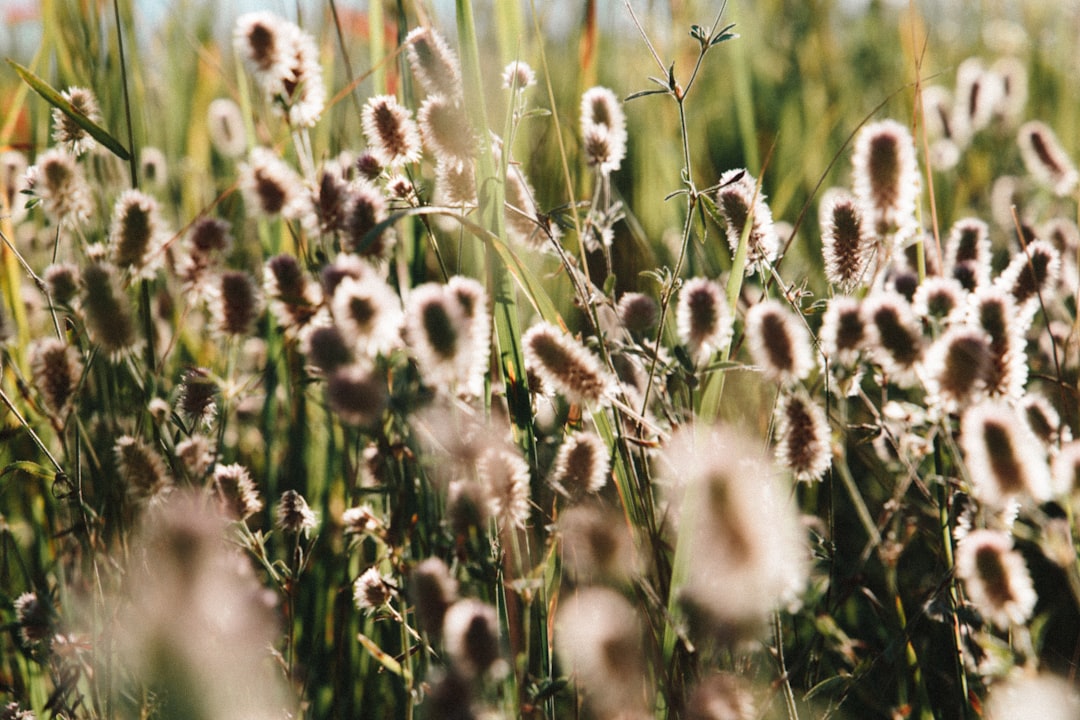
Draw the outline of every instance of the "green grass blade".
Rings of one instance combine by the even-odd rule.
[[[9,58],[7,61],[27,84],[49,103],[63,112],[105,147],[122,160],[127,161],[131,159],[131,154],[120,142],[99,125],[95,123],[76,109],[56,90],[29,69]]]

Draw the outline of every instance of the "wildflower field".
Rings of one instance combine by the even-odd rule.
[[[179,0],[151,27],[133,0],[43,0],[0,8],[0,439],[0,718],[560,718],[1074,720],[1080,717],[1080,526],[1080,326],[1077,319],[1080,175],[1080,3],[623,0],[276,3],[256,12]]]

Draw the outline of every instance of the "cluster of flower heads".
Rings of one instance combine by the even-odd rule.
[[[268,12],[253,12],[240,17],[234,30],[234,46],[249,72],[278,112],[282,114],[292,127],[311,127],[319,120],[325,105],[325,91],[322,79],[318,48],[313,38],[296,25]]]
[[[918,223],[920,180],[914,141],[903,124],[885,121],[866,125],[855,141],[851,187],[826,191],[818,212],[826,278],[835,294],[822,304],[820,324],[789,299],[737,303],[714,278],[692,277],[680,285],[673,321],[692,373],[729,354],[738,328],[749,367],[777,388],[771,462],[761,445],[724,429],[680,428],[670,437],[640,404],[655,370],[674,366],[647,334],[658,325],[658,302],[641,293],[626,293],[615,308],[610,356],[550,322],[537,322],[520,338],[532,401],[602,413],[612,406],[641,412],[622,429],[647,446],[665,493],[664,541],[695,558],[674,597],[688,636],[705,648],[730,648],[758,636],[771,610],[796,603],[810,572],[801,525],[777,465],[802,482],[823,479],[841,448],[823,405],[811,392],[820,381],[839,403],[863,396],[865,381],[912,402],[889,401],[879,412],[881,456],[914,467],[931,453],[931,435],[949,435],[959,457],[954,483],[978,504],[956,534],[956,570],[967,598],[993,629],[1017,628],[1031,621],[1038,595],[1011,531],[1017,513],[1054,500],[1067,505],[1080,490],[1080,446],[1049,400],[1029,390],[1030,354],[1048,354],[1035,337],[1050,337],[1049,360],[1067,363],[1067,296],[1075,291],[1080,230],[1058,216],[1037,224],[1022,212],[1010,259],[995,268],[992,227],[973,216],[955,221],[941,247]],[[547,512],[566,588],[557,613],[555,648],[563,670],[575,676],[593,713],[605,717],[645,715],[651,702],[642,620],[627,591],[648,572],[642,541],[612,500],[612,447],[585,423],[551,435],[546,474],[511,441],[510,425],[477,420],[493,367],[490,299],[482,283],[460,275],[406,289],[391,273],[394,212],[426,202],[411,170],[426,156],[434,160],[434,201],[464,214],[476,207],[476,143],[489,141],[498,160],[509,151],[498,138],[477,138],[466,112],[458,59],[438,32],[422,27],[408,34],[404,49],[424,97],[415,113],[391,94],[368,98],[360,116],[367,148],[297,170],[276,149],[249,146],[239,105],[221,98],[208,109],[210,136],[219,155],[235,160],[246,216],[255,222],[280,219],[329,258],[320,266],[291,251],[274,255],[256,273],[225,267],[234,240],[229,222],[202,215],[174,237],[153,194],[132,189],[118,193],[101,240],[87,250],[81,267],[62,258],[42,274],[50,305],[70,311],[91,344],[113,359],[133,358],[141,337],[129,289],[172,274],[193,308],[203,307],[215,334],[236,345],[253,335],[266,309],[343,425],[376,432],[393,412],[408,413],[427,443],[445,526],[460,549],[487,532],[507,543]],[[255,607],[254,637],[266,635],[269,601],[260,595],[247,567],[216,546],[229,521],[244,528],[266,508],[257,481],[242,463],[225,463],[204,430],[215,427],[224,393],[236,390],[205,367],[188,367],[177,382],[171,400],[151,409],[158,427],[175,421],[184,436],[171,447],[127,433],[113,439],[111,462],[129,500],[147,514],[146,552],[175,552],[176,535],[189,534],[224,586],[176,588],[174,557],[159,558],[166,572],[133,596],[133,608],[146,610],[124,643],[155,642],[163,632],[193,669],[206,651],[170,634],[207,623],[207,593],[222,592],[238,613]],[[456,571],[433,556],[410,570],[382,558],[357,576],[351,588],[356,607],[407,623],[397,611],[404,577],[422,639],[443,660],[428,693],[432,715],[475,703],[477,682],[508,673],[496,607],[461,595]],[[242,16],[234,32],[235,47],[255,82],[291,128],[311,128],[323,112],[324,94],[315,41],[296,26],[266,12]],[[80,126],[54,112],[54,148],[40,153],[19,188],[20,155],[3,155],[0,207],[14,208],[23,187],[57,229],[82,236],[98,209],[83,170],[96,145]],[[933,87],[923,92],[938,163],[994,121],[1017,122],[1025,93],[1023,72],[1004,62],[990,69],[964,64],[954,107]],[[594,86],[580,99],[581,148],[599,184],[588,218],[596,244],[609,249],[621,208],[604,193],[627,152],[626,118],[613,91]],[[767,282],[785,248],[758,179],[738,168],[720,177],[714,198],[732,255],[745,245],[745,273]],[[87,358],[61,337],[34,341],[29,365],[40,406],[55,429],[64,428],[84,382]],[[1018,129],[1020,156],[1035,182],[1060,197],[1074,192],[1078,174],[1049,127],[1033,121]],[[542,219],[520,163],[507,159],[506,224],[511,238],[542,249],[558,236]],[[746,687],[732,675],[703,677],[687,706],[704,717],[722,703],[740,718],[753,713]],[[52,642],[47,599],[28,592],[14,602],[21,641],[26,647]],[[286,490],[274,510],[278,532],[310,540],[320,521],[299,492]],[[340,519],[347,535],[389,545],[388,521],[368,504],[347,509]],[[395,382],[412,372],[433,406],[427,414],[394,407]],[[536,81],[530,67],[516,61],[501,79],[517,102]],[[63,97],[91,120],[99,116],[92,92],[72,87]],[[170,629],[161,613],[188,599],[183,622]],[[160,159],[148,154],[143,170],[164,175]],[[204,488],[196,500],[180,488],[187,483]],[[1075,562],[1075,555],[1059,549],[1054,562]]]

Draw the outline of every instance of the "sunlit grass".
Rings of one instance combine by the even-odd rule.
[[[11,23],[41,35],[38,47],[0,36],[10,60],[0,72],[0,418],[0,584],[4,717],[303,717],[1012,718],[1026,691],[1044,699],[1046,719],[1076,716],[1069,694],[1080,604],[1074,511],[1077,488],[1077,232],[1075,12],[1038,5],[739,2],[625,3],[382,3],[368,12],[334,1],[302,16],[231,16],[228,9],[185,0],[155,28],[142,27],[132,3],[45,0]],[[950,102],[945,132],[930,99],[959,90],[969,57],[982,61],[979,92]],[[862,235],[827,215],[840,191],[851,192]],[[101,111],[71,124],[70,87],[89,88]],[[1001,58],[1015,59],[1009,91],[1027,86],[1019,107],[1008,105]],[[378,95],[393,96],[379,121],[361,121]],[[537,80],[521,74],[504,86],[503,67],[526,62]],[[98,146],[74,158],[88,127]],[[837,256],[860,272],[838,281]],[[1017,142],[1022,122],[1045,122]]]

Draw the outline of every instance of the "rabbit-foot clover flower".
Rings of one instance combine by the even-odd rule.
[[[916,204],[920,188],[920,181],[914,144],[910,131],[904,126],[894,120],[885,120],[863,126],[856,138],[852,159],[853,169],[853,190],[863,209],[863,216],[879,239],[891,238],[896,248],[913,235],[917,228],[915,216]]]
[[[821,480],[831,464],[832,453],[828,421],[822,408],[800,392],[784,396],[777,408],[776,451],[777,462],[791,471],[796,480],[809,482]]]
[[[1005,402],[989,400],[972,406],[962,415],[960,441],[975,497],[991,507],[1000,508],[1010,501],[1032,500],[1040,503],[1050,498],[1052,490],[1051,476],[1043,446],[1019,413]]]
[[[737,252],[748,221],[750,225],[745,270],[747,276],[756,272],[767,273],[766,268],[775,261],[780,248],[779,240],[770,208],[754,177],[746,169],[734,169],[721,174],[715,202],[724,220],[727,240],[733,256]]]
[[[396,168],[415,162],[420,159],[421,151],[420,132],[408,109],[401,105],[392,95],[380,95],[369,98],[363,109],[362,116],[363,132],[369,143],[369,151],[382,166]]]
[[[687,281],[680,291],[676,313],[678,338],[687,346],[691,357],[696,363],[705,362],[714,353],[728,345],[732,336],[732,320],[723,289],[716,282],[706,278],[694,278]]]
[[[541,323],[531,328],[523,335],[522,340],[527,365],[544,383],[563,395],[571,402],[601,402],[614,386],[614,380],[602,369],[598,360],[583,346],[555,326],[548,323]]]
[[[456,55],[442,36],[435,30],[425,27],[418,27],[409,32],[404,43],[411,71],[428,95],[440,94],[450,98],[459,98],[462,93],[462,85],[460,64]]]
[[[53,129],[52,138],[57,144],[66,146],[72,156],[78,157],[96,147],[97,142],[85,129],[66,113],[58,108],[53,108],[52,113]],[[97,99],[90,89],[79,87],[71,87],[61,93],[62,97],[70,103],[74,111],[94,123],[101,123],[101,117]]]
[[[606,483],[610,472],[610,454],[603,440],[595,433],[587,432],[580,432],[567,437],[560,446],[552,467],[548,482],[558,492],[565,495],[573,501],[578,501],[587,495],[599,492]]]
[[[137,190],[126,190],[119,197],[114,207],[109,234],[110,259],[118,268],[129,270],[135,278],[152,278],[165,261],[163,247],[167,238],[159,214],[157,200]]]
[[[958,544],[956,554],[956,574],[963,582],[967,594],[980,613],[995,626],[1004,629],[1014,625],[1023,625],[1030,619],[1037,599],[1032,580],[1022,556],[1014,550],[1012,538],[1006,533],[993,530],[974,530],[966,535]]]
[[[857,286],[868,284],[867,269],[874,244],[872,232],[864,221],[860,207],[854,196],[844,190],[837,190],[826,194],[821,205],[820,216],[822,247],[825,263],[825,272],[829,282],[837,286],[844,292],[851,293]]]
[[[1030,175],[1042,185],[1050,189],[1059,197],[1067,197],[1075,190],[1080,176],[1073,162],[1062,147],[1056,135],[1050,127],[1039,121],[1030,121],[1021,126],[1018,132],[1018,141],[1023,161]]]
[[[264,506],[256,485],[249,472],[243,465],[235,463],[224,465],[217,465],[214,469],[211,488],[225,516],[233,520],[244,521],[262,510]]]
[[[746,334],[754,361],[769,379],[789,384],[806,378],[814,366],[809,334],[806,328],[786,305],[776,300],[769,300],[753,306],[746,315]]]

